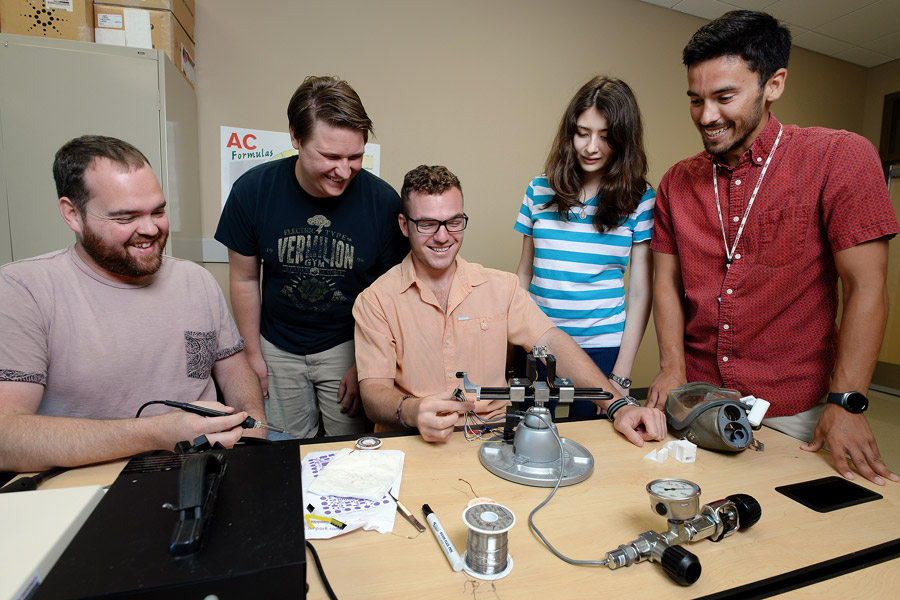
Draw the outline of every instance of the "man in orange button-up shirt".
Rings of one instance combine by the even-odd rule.
[[[612,384],[568,335],[556,328],[518,284],[517,275],[486,268],[458,257],[468,219],[463,210],[463,198],[459,180],[443,166],[420,166],[406,174],[401,194],[403,204],[398,224],[412,246],[410,254],[360,295],[354,306],[356,353],[362,399],[368,417],[381,426],[418,428],[426,441],[444,441],[462,421],[465,411],[474,411],[488,418],[503,414],[507,401],[456,402],[451,396],[458,383],[456,371],[467,371],[472,382],[485,386],[504,386],[507,343],[526,347],[543,346],[557,358],[562,377],[567,375],[579,387],[603,387],[617,397],[599,404],[604,410],[620,398]],[[663,412],[621,402],[614,409],[614,427],[639,447],[646,440],[662,440],[667,432]]]

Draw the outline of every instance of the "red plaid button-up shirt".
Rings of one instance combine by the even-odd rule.
[[[726,252],[714,196],[712,156],[705,151],[675,165],[664,176],[658,189],[652,250],[679,256],[684,286],[686,380],[704,381],[764,398],[772,403],[768,416],[786,416],[807,410],[826,395],[835,360],[836,350],[837,273],[832,253],[900,231],[888,194],[877,152],[867,140],[851,132],[786,125],[749,215],[730,268],[726,268]],[[718,164],[719,195],[729,248],[733,243],[746,207],[781,125],[771,113],[766,127],[734,168]]]

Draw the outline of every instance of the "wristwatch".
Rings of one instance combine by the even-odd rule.
[[[839,405],[851,413],[857,414],[862,413],[868,408],[868,399],[864,394],[855,391],[843,393],[829,393],[827,396],[827,402]]]
[[[631,388],[632,382],[629,378],[625,377],[621,377],[612,373],[608,374],[608,379],[616,383],[622,387],[622,388],[626,389]]]

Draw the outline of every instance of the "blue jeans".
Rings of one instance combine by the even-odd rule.
[[[606,376],[612,371],[618,356],[619,347],[606,347],[602,348],[582,348]],[[577,400],[570,405],[569,412],[569,417],[586,417],[599,418],[597,414],[597,405],[591,401],[583,400]],[[538,360],[538,379],[545,379],[547,375],[546,369],[543,363]],[[547,407],[555,420],[555,409],[558,403],[554,400],[547,403]],[[522,404],[522,410],[532,407],[534,403],[529,401]],[[564,373],[566,365],[558,364],[557,369],[558,375],[561,367]]]

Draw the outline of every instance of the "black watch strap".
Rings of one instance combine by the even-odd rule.
[[[630,396],[626,396],[611,403],[607,409],[607,416],[611,422],[614,422],[616,412],[623,407],[628,405],[635,406],[640,406],[640,403],[634,398]]]
[[[828,403],[836,404],[841,406],[849,412],[856,414],[863,413],[868,407],[868,398],[863,394],[856,391],[842,393],[838,392],[828,394],[826,399]]]

